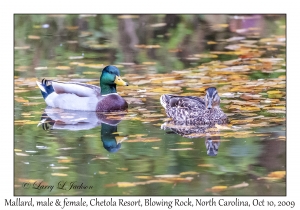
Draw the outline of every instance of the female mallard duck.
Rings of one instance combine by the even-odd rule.
[[[219,107],[220,103],[220,98],[215,87],[211,87],[206,90],[206,95],[204,99],[198,97],[192,96],[179,96],[167,94],[161,96],[160,100],[161,104],[166,110],[166,114],[176,122],[184,122],[189,125],[212,124],[223,124],[228,122],[228,118]]]
[[[118,111],[125,110],[129,107],[127,103],[116,91],[116,85],[129,85],[120,78],[119,68],[113,66],[106,66],[103,70],[100,79],[100,88],[97,86],[88,84],[73,82],[62,82],[47,80],[43,79],[41,83],[37,81],[37,84],[40,89],[44,99],[47,105],[53,107],[70,110],[90,111],[103,112]]]

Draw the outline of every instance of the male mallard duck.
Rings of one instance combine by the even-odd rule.
[[[116,91],[116,85],[129,85],[120,78],[119,68],[113,66],[106,66],[102,71],[100,78],[100,88],[97,86],[88,84],[73,82],[62,82],[47,80],[43,79],[41,83],[37,81],[37,84],[40,89],[44,99],[47,105],[53,107],[70,110],[92,111],[103,112],[118,111],[125,110],[129,107],[127,103]]]
[[[220,98],[215,87],[211,87],[206,90],[206,95],[204,99],[198,97],[192,96],[179,96],[167,94],[161,96],[160,100],[161,104],[166,110],[166,114],[175,121],[180,122],[184,122],[189,125],[212,124],[223,124],[228,122],[228,118],[219,107],[220,103]]]

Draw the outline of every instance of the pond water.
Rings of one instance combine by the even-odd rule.
[[[286,105],[285,34],[285,16],[257,15],[240,16],[224,15],[96,15],[15,15],[14,106],[14,195],[211,195],[286,195],[286,120],[285,109]],[[117,92],[130,104],[127,112],[111,113],[78,112],[47,107],[36,84],[36,80],[45,78],[63,81],[74,81],[98,85],[101,72],[106,65],[115,65],[120,69],[121,77],[130,85],[117,87]],[[166,115],[159,99],[162,94],[170,93],[186,96],[191,95],[204,97],[206,87],[215,86],[221,98],[221,107],[231,121],[229,125],[217,125],[209,130],[198,127],[191,129],[175,126]]]

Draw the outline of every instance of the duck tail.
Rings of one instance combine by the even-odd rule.
[[[42,79],[42,81],[40,82],[36,81],[37,84],[41,91],[43,98],[46,99],[48,95],[49,95],[53,92],[54,92],[53,86],[52,85],[51,80]]]
[[[162,95],[160,98],[160,102],[162,106],[166,109],[168,104],[169,104],[170,97],[166,94]]]
[[[43,113],[41,119],[41,120],[37,126],[38,128],[41,124],[43,129],[44,130],[51,130],[55,122],[45,113]]]

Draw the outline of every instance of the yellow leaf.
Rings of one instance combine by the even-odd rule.
[[[107,171],[99,171],[98,173],[102,175],[108,173]]]
[[[188,171],[186,172],[182,172],[179,174],[180,176],[187,175],[197,175],[200,173],[192,171]]]
[[[269,177],[280,179],[284,178],[286,175],[286,171],[273,171],[275,172],[270,172],[272,173],[268,174],[268,178]]]
[[[247,124],[253,121],[255,119],[244,119],[242,120],[231,120],[230,123],[235,124]]]
[[[219,56],[212,54],[194,54],[195,57],[202,58],[216,58]],[[210,42],[210,44],[216,44],[216,42]]]
[[[122,132],[114,132],[111,134],[120,134],[124,132]]]
[[[231,128],[226,125],[221,125],[215,124],[215,127],[220,130],[230,130]]]
[[[28,102],[30,101],[23,99],[25,98],[19,97],[21,98],[15,98],[15,102],[16,101],[20,103],[23,103]],[[16,94],[18,90],[15,90],[15,92]]]
[[[29,35],[28,38],[29,39],[37,40],[40,39],[40,36],[33,35]]]
[[[116,140],[116,141],[118,144],[128,139],[126,138],[128,137],[119,136],[115,136]]]
[[[159,179],[157,180],[149,180],[143,183],[144,184],[158,183],[172,183],[172,182],[168,180]]]
[[[198,164],[198,166],[203,167],[214,167],[214,165],[212,164]]]
[[[54,69],[63,70],[69,70],[72,69],[68,66],[58,66]]]
[[[26,183],[34,184],[33,183],[37,182],[41,182],[44,180],[40,179],[31,179],[19,178],[18,181],[23,183],[27,182]]]
[[[258,107],[250,106],[242,107],[244,106],[240,107],[240,110],[250,112],[255,112],[260,111],[260,108]]]
[[[267,91],[268,97],[271,98],[281,98],[286,94],[281,91],[275,91],[277,90],[273,91]]]
[[[73,161],[70,159],[62,159],[57,161],[59,162],[57,163],[69,163]]]
[[[31,120],[15,120],[14,123],[17,124],[23,124]]]
[[[120,187],[135,187],[136,185],[136,183],[126,182],[117,182],[117,186]]]
[[[210,45],[217,44],[217,42],[213,41],[207,41],[207,44]]]
[[[140,179],[151,179],[153,177],[151,176],[134,176],[135,178]]]
[[[191,145],[195,143],[193,142],[179,142],[175,144],[186,145]]]
[[[24,106],[33,106],[41,104],[44,104],[44,102],[27,102],[29,103],[24,103]]]
[[[97,137],[97,135],[93,134],[88,134],[84,135],[84,137]]]
[[[209,190],[213,192],[218,192],[223,191],[227,189],[227,186],[215,186],[210,189]]]
[[[59,173],[51,173],[52,176],[69,176],[67,174]]]
[[[13,92],[18,93],[24,93],[30,91],[28,90],[16,90]]]
[[[20,115],[27,116],[31,115],[31,113],[26,113],[24,112]]]
[[[144,65],[156,65],[156,62],[143,62]]]

